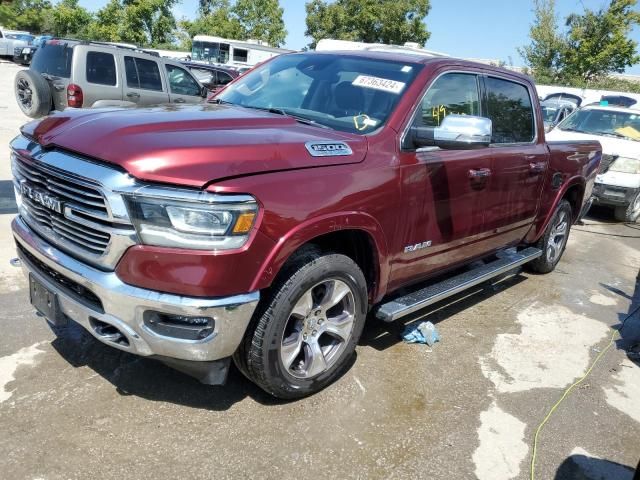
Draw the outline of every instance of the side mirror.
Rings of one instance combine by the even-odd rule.
[[[436,146],[445,149],[470,149],[481,148],[489,146],[491,142],[492,132],[492,123],[490,119],[484,117],[465,115],[450,114],[444,118],[440,126],[435,128],[423,127],[413,127],[412,131],[413,143],[415,147]]]

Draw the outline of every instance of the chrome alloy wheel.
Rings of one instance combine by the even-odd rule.
[[[551,229],[546,253],[547,259],[551,264],[557,261],[562,253],[567,241],[568,236],[569,220],[566,212],[562,211]]]
[[[315,285],[301,296],[290,313],[283,334],[280,349],[280,358],[287,372],[296,378],[307,379],[314,377],[330,369],[337,361],[352,337],[355,321],[355,304],[354,293],[349,285],[343,281],[336,279],[327,279]]]
[[[32,107],[32,99],[33,93],[31,88],[28,82],[24,79],[20,79],[17,84],[17,90],[18,100],[22,106],[28,109]]]

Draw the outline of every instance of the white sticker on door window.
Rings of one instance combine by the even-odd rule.
[[[376,77],[360,75],[352,82],[352,85],[367,88],[384,91],[396,94],[398,94],[402,91],[406,84],[402,82]]]

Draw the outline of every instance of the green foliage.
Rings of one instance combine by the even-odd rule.
[[[530,30],[531,43],[517,50],[534,73],[535,77],[542,82],[553,82],[559,78],[562,67],[563,54],[566,48],[566,41],[559,32],[555,7],[555,0],[534,0],[534,15],[535,21]]]
[[[415,42],[424,45],[430,36],[424,21],[430,10],[430,0],[337,0],[332,3],[322,0],[311,0],[306,5],[307,17],[306,22],[307,26],[306,35],[310,36],[313,40],[309,47],[314,48],[319,39],[328,38],[366,42],[371,43],[402,44],[406,42]]]
[[[51,13],[52,6],[48,0],[13,0],[12,2],[0,4],[0,24],[11,29],[24,30],[37,33],[43,32],[48,28],[47,21]]]
[[[283,11],[278,0],[236,0],[233,4],[228,0],[202,0],[200,4],[200,14],[194,22],[183,21],[182,26],[192,37],[199,34],[204,34],[239,40],[254,39],[264,41],[274,46],[279,46],[283,44],[287,34],[283,19]]]
[[[637,0],[612,0],[607,9],[601,9],[596,12],[587,9],[583,15],[571,14],[566,21],[569,28],[567,43],[567,48],[564,54],[565,70],[564,74],[569,77],[575,77],[590,81],[612,72],[622,73],[627,66],[631,66],[640,61],[640,57],[637,53],[638,43],[629,38],[629,34],[634,26],[640,24],[640,13],[634,10]]]
[[[583,86],[607,77],[608,74],[616,72],[621,73],[628,67],[640,62],[640,57],[637,53],[638,43],[628,36],[635,25],[640,25],[640,13],[634,10],[638,0],[610,0],[608,7],[595,11],[585,9],[583,14],[571,14],[566,21],[567,32],[560,32],[556,20],[554,0],[535,0],[534,5],[535,21],[530,30],[531,43],[519,50],[536,80],[541,83],[581,84]]]
[[[95,21],[88,27],[88,36],[95,40],[132,43],[141,46],[149,46],[153,47],[173,42],[174,38],[173,33],[176,27],[176,22],[171,9],[176,4],[178,0],[112,0],[96,13]]]
[[[92,14],[87,10],[79,5],[78,0],[62,0],[52,8],[50,20],[50,27],[46,30],[56,37],[73,38],[87,38],[87,29],[93,19]]]

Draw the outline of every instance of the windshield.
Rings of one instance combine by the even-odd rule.
[[[545,123],[553,123],[555,120],[556,116],[558,112],[558,108],[554,107],[546,106],[542,106],[543,119]]]
[[[198,41],[193,41],[192,50],[192,60],[203,61],[211,63],[217,63],[226,64],[229,60],[230,44],[225,43]]]
[[[247,73],[231,84],[216,97],[217,101],[253,108],[271,110],[301,118],[335,129],[355,133],[365,134],[376,130],[384,124],[404,92],[415,78],[422,65],[392,61],[368,59],[341,55],[309,53],[305,54],[283,55]]]
[[[562,130],[598,135],[610,136],[629,140],[640,141],[640,113],[615,111],[616,110],[590,109],[578,111],[559,124],[558,128]]]
[[[71,73],[71,65],[73,53],[73,49],[65,43],[57,43],[47,42],[37,49],[29,68],[37,72],[65,78],[69,78]]]
[[[6,38],[20,40],[28,42],[32,42],[35,37],[32,36],[27,34],[8,34],[7,33]]]

